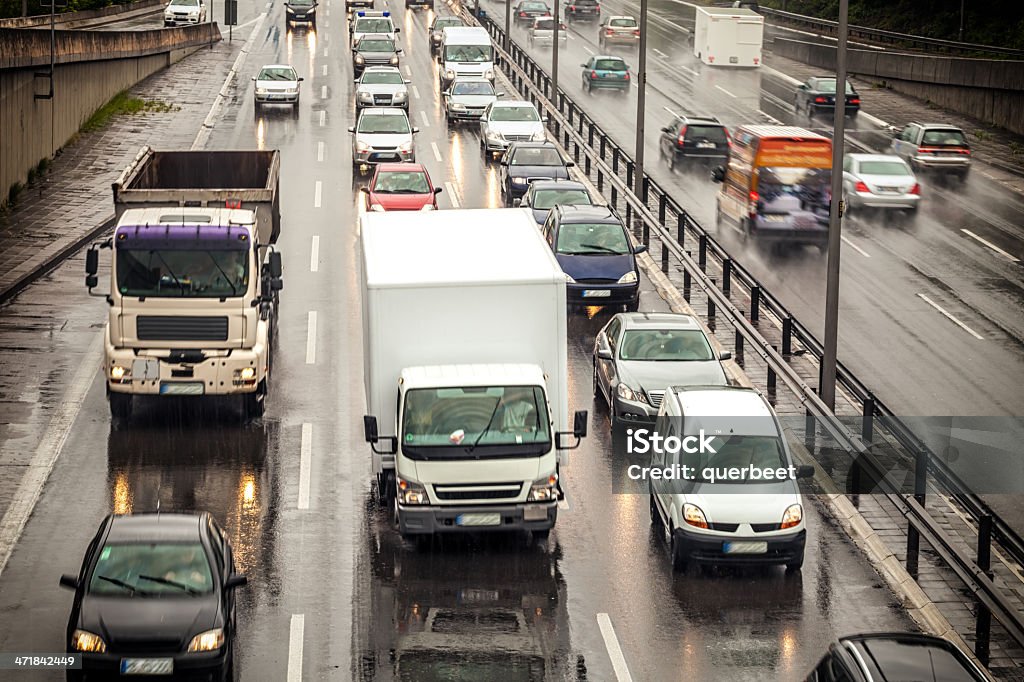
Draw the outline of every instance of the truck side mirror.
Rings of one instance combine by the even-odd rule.
[[[363,419],[364,435],[365,441],[372,444],[378,442],[379,439],[378,426],[376,417],[371,415],[364,415]]]
[[[283,273],[281,253],[273,250],[269,255],[269,260],[268,264],[269,276],[272,278],[281,278]]]
[[[711,177],[712,181],[716,183],[720,183],[724,181],[725,177],[725,170],[723,166],[718,166],[712,170]]]
[[[578,438],[583,438],[587,436],[588,428],[588,412],[585,410],[580,410],[575,412],[574,416],[573,435]]]
[[[86,261],[86,287],[91,290],[98,285],[98,252],[93,249],[87,250]]]

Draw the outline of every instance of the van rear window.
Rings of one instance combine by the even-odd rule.
[[[697,142],[704,141],[720,143],[726,143],[727,139],[724,128],[718,126],[688,125],[685,137],[686,141],[691,142]]]

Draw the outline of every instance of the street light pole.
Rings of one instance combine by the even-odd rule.
[[[842,200],[845,113],[847,66],[848,0],[840,0],[839,7],[836,80],[829,231],[828,244],[824,344],[819,393],[822,400],[829,408],[834,410],[836,389],[839,304],[839,287],[842,213],[844,208]]]
[[[639,66],[637,70],[637,78],[638,94],[636,122],[634,184],[634,194],[642,199],[644,170],[645,101],[646,83],[647,33],[648,7],[648,0],[641,0],[640,7],[640,21]]]
[[[965,9],[964,4],[964,0],[961,0],[960,7],[960,20],[958,36],[958,41],[963,42],[964,37]]]
[[[553,44],[552,67],[552,89],[551,100],[560,113],[561,111],[560,102],[558,96],[558,77],[559,55],[558,43],[559,37],[559,17],[560,13],[559,0],[554,0]]]
[[[506,0],[505,7],[505,17],[504,40],[504,44],[503,48],[507,53],[510,49],[510,42],[511,38],[510,34],[511,14],[511,0]]]

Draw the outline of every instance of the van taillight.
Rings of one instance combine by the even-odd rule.
[[[684,125],[681,129],[679,133],[677,142],[680,147],[684,146],[685,139],[685,135],[688,127]]]
[[[599,78],[598,77],[598,75],[596,71],[594,70],[592,70],[590,74],[590,78],[593,79]]]

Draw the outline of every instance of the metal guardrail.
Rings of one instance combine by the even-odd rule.
[[[916,577],[921,536],[959,577],[978,602],[976,654],[987,665],[990,622],[992,614],[1019,645],[1024,646],[1024,620],[993,583],[990,565],[992,538],[1014,559],[1024,564],[1024,542],[974,494],[844,366],[838,365],[837,379],[845,390],[862,402],[864,413],[862,434],[852,433],[820,399],[815,389],[806,383],[788,362],[794,338],[821,361],[822,345],[807,328],[793,318],[779,300],[763,288],[743,266],[730,257],[711,235],[650,177],[644,174],[642,197],[633,194],[635,162],[562,90],[553,105],[550,77],[519,45],[505,39],[503,30],[494,22],[484,17],[481,21],[495,39],[498,64],[521,92],[549,115],[549,128],[601,192],[609,188],[613,208],[624,202],[626,223],[641,222],[641,241],[649,246],[653,233],[661,243],[661,269],[667,273],[671,257],[684,267],[684,294],[688,299],[690,286],[697,286],[708,297],[708,318],[721,314],[735,330],[737,357],[747,345],[766,363],[769,391],[780,376],[806,411],[811,433],[820,428],[867,468],[886,489],[883,494],[908,521],[907,569]],[[971,511],[980,526],[976,561],[959,550],[925,508],[928,471]],[[898,491],[885,479],[885,470],[865,445],[876,427],[885,427],[890,438],[911,454],[915,473],[915,493],[909,496]],[[763,308],[781,321],[783,337],[781,351],[768,342],[755,325]],[[749,317],[735,306],[729,296],[734,281],[748,288],[751,303]],[[721,271],[721,285],[707,273],[708,253],[717,258]],[[685,248],[687,231],[697,237],[697,259]],[[676,215],[676,234],[671,233],[669,213]]]
[[[1005,58],[1024,59],[1024,50],[931,38],[854,25],[848,25],[848,38],[888,45],[902,45],[916,49],[947,54],[957,54],[965,56],[976,56],[980,54],[998,55]],[[765,16],[778,21],[835,37],[838,30],[838,22],[769,8],[762,8],[758,10]]]

